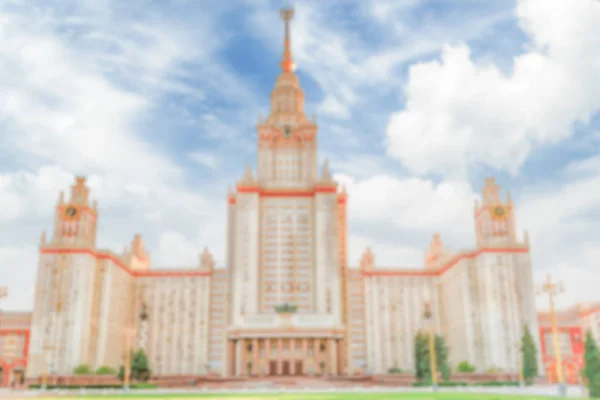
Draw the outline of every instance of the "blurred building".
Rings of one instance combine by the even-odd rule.
[[[257,168],[248,167],[227,197],[228,229],[225,268],[216,268],[212,254],[205,248],[195,268],[155,270],[139,234],[120,254],[96,247],[97,224],[100,216],[83,177],[77,178],[67,199],[61,192],[56,208],[56,217],[51,238],[42,235],[32,324],[28,377],[38,377],[46,371],[52,374],[70,374],[77,365],[118,367],[128,346],[146,349],[153,372],[158,375],[195,375],[215,373],[225,376],[243,376],[384,373],[393,368],[414,370],[414,337],[421,329],[432,329],[446,337],[453,365],[465,359],[482,371],[494,368],[517,373],[519,363],[516,346],[525,324],[537,332],[530,252],[526,233],[520,241],[516,229],[515,206],[509,196],[503,197],[493,177],[486,180],[481,200],[474,204],[473,219],[476,235],[471,249],[455,251],[445,248],[441,236],[434,235],[421,268],[380,267],[372,250],[366,249],[357,268],[347,262],[347,192],[333,179],[327,161],[318,166],[318,127],[315,120],[307,118],[304,109],[304,95],[293,67],[289,26],[293,11],[284,10],[285,34],[282,69],[271,95],[270,115],[257,125]],[[431,309],[431,320],[424,319],[426,301]]]
[[[0,311],[0,386],[10,386],[21,383],[24,377],[25,369],[27,364],[30,338],[31,313],[27,312],[8,312]]]
[[[559,339],[558,341],[564,379],[571,384],[577,384],[581,382],[581,371],[584,366],[584,344],[586,332],[591,331],[596,340],[600,339],[600,304],[578,304],[568,309],[557,311],[556,318]],[[546,375],[550,381],[556,382],[557,376],[555,350],[553,339],[551,317],[548,312],[538,312],[538,318],[540,341],[540,352],[542,356],[543,367]]]

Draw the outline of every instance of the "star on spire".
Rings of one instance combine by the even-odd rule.
[[[294,15],[294,8],[287,8],[280,11],[281,18],[283,19],[285,26],[285,32],[284,47],[283,58],[281,64],[282,70],[285,72],[292,72],[294,68],[294,64],[292,60],[290,34],[290,22]]]

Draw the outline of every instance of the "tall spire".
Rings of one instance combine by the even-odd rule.
[[[290,35],[290,21],[294,15],[294,8],[287,8],[280,11],[281,18],[283,19],[285,26],[285,34],[284,47],[283,58],[281,64],[282,70],[285,72],[293,72],[294,64],[292,60],[291,50]]]

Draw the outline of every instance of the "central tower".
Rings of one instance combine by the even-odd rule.
[[[315,345],[321,341],[333,340],[339,343],[344,321],[343,270],[345,264],[345,194],[339,193],[336,182],[332,179],[326,161],[319,174],[317,151],[317,124],[306,117],[304,110],[304,95],[292,61],[290,23],[294,14],[294,10],[281,10],[285,28],[284,48],[281,64],[282,71],[278,77],[271,95],[271,108],[268,118],[259,121],[257,128],[258,167],[255,175],[251,166],[247,166],[244,174],[228,197],[228,241],[227,262],[230,269],[229,318],[229,330],[237,335],[249,335],[261,343],[274,335],[291,346],[306,340],[314,340]],[[276,310],[282,305],[291,305],[296,312],[284,322]],[[339,371],[339,363],[328,359],[326,363],[328,372]],[[317,362],[312,358],[313,368],[319,368],[324,361]],[[296,342],[286,340],[291,335],[300,339]],[[246,366],[235,374],[245,374]],[[312,326],[314,334],[309,333]]]

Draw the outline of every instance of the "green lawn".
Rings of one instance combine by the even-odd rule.
[[[259,400],[263,399],[276,400],[394,400],[499,400],[503,399],[520,400],[541,400],[556,399],[555,397],[489,394],[463,393],[346,393],[308,393],[260,394],[256,393],[252,394],[246,394],[131,394],[125,395],[109,394],[102,396],[89,396],[61,397],[64,399],[79,399],[84,398],[92,400],[99,400],[109,398],[114,398],[157,399],[175,399],[184,398],[188,399],[217,400],[221,399],[236,400]]]

